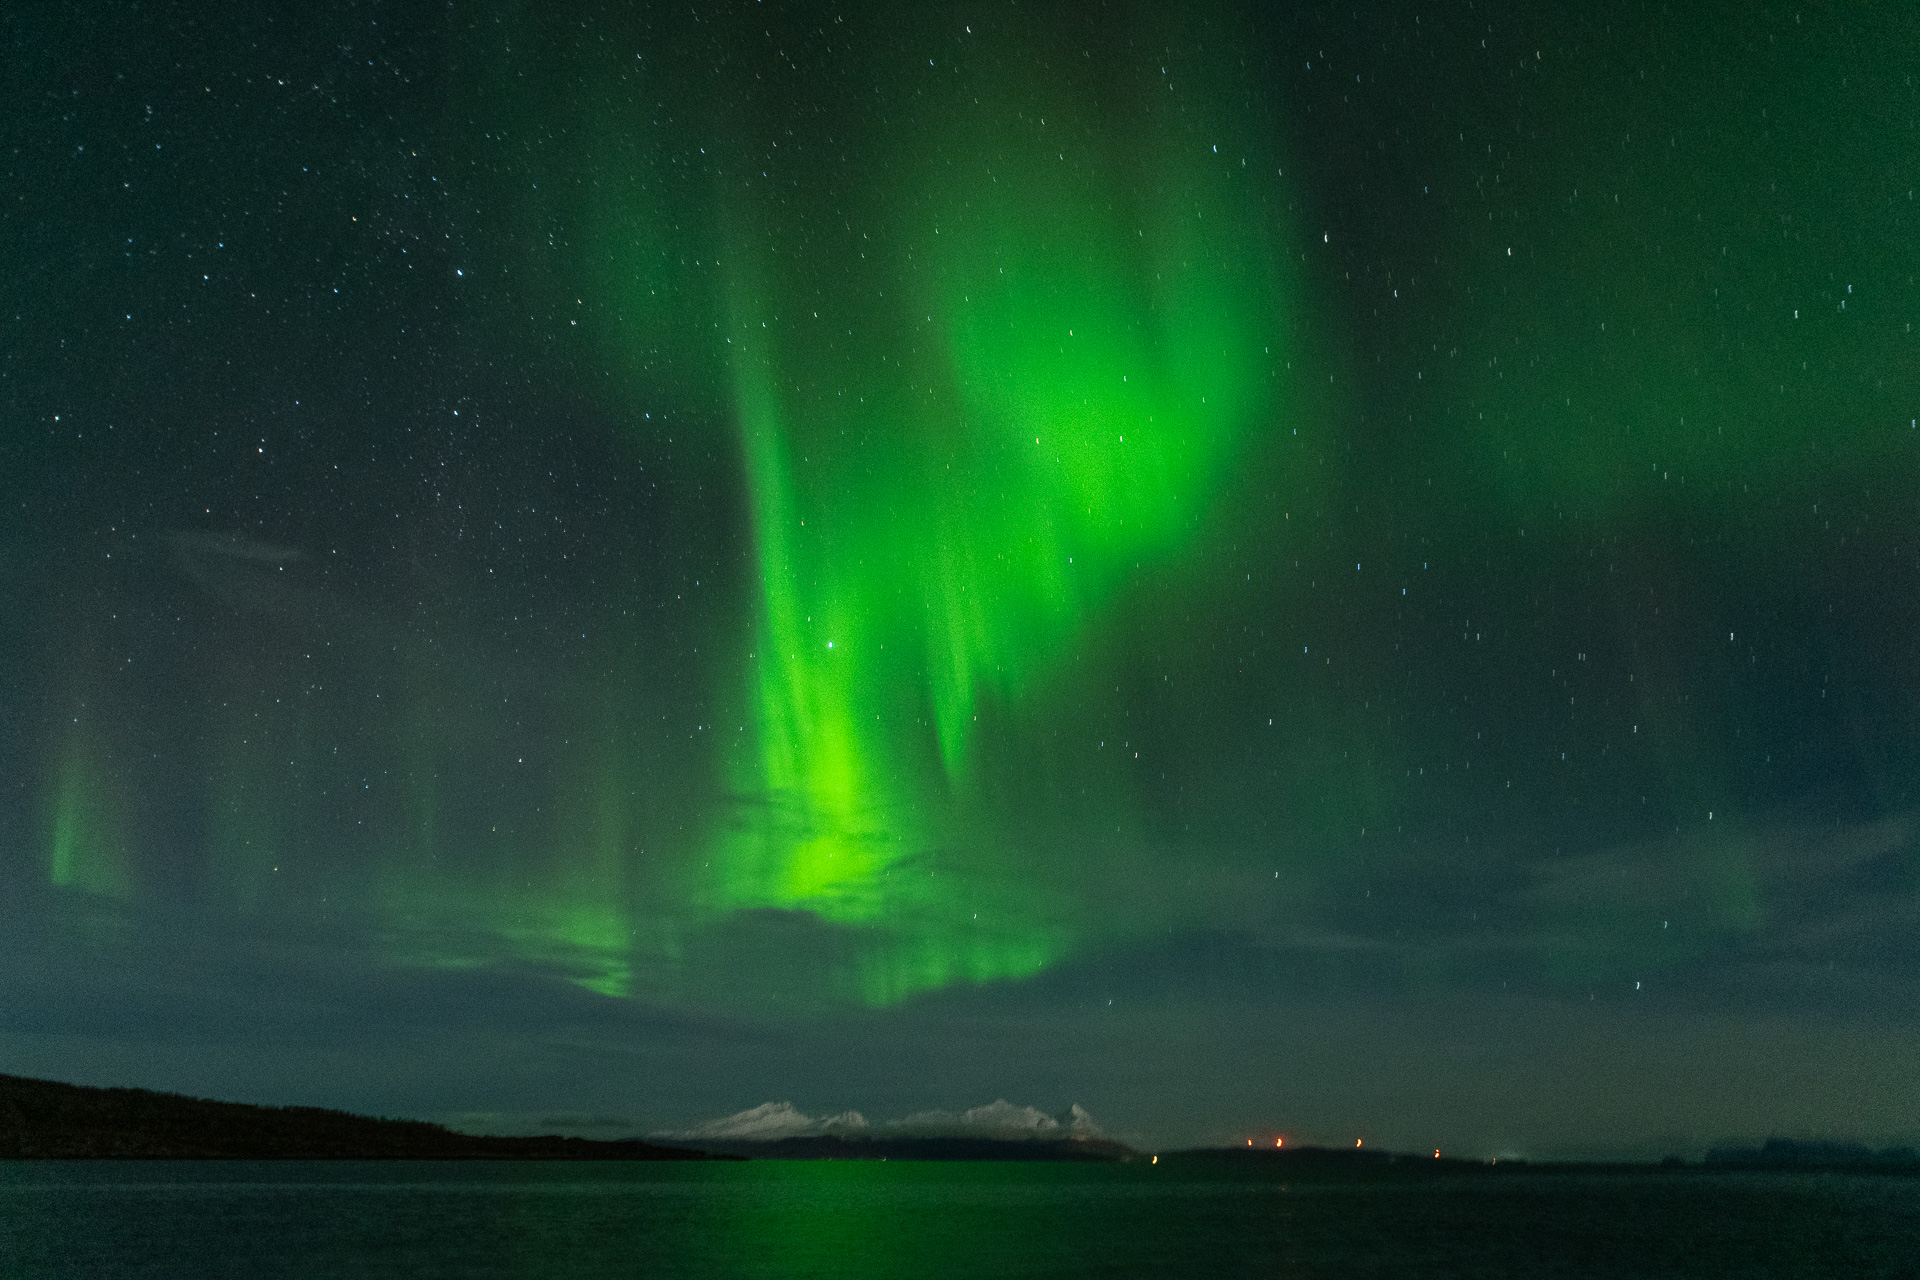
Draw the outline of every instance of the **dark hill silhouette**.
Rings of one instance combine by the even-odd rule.
[[[139,1089],[87,1087],[0,1074],[0,1159],[73,1158],[167,1159],[677,1160],[713,1158],[704,1153],[634,1140],[598,1141],[566,1137],[486,1137],[463,1134],[427,1122],[381,1119],[313,1107],[269,1107],[213,1101]]]
[[[1188,1149],[1161,1153],[1157,1162],[1163,1166],[1205,1167],[1263,1177],[1277,1175],[1307,1181],[1429,1180],[1435,1178],[1544,1175],[1631,1175],[1649,1171],[1711,1173],[1811,1170],[1920,1176],[1920,1158],[1910,1146],[1874,1150],[1857,1143],[1808,1142],[1775,1138],[1758,1147],[1715,1147],[1701,1163],[1671,1155],[1659,1161],[1609,1160],[1545,1161],[1441,1157],[1431,1153],[1404,1153],[1371,1148],[1330,1148],[1307,1145],[1276,1148],[1255,1146]]]
[[[1185,1149],[1162,1153],[1159,1163],[1176,1167],[1207,1166],[1270,1175],[1277,1174],[1304,1180],[1403,1180],[1520,1172],[1548,1168],[1523,1161],[1492,1161],[1395,1152],[1373,1148],[1333,1148],[1299,1144],[1282,1149],[1254,1146]]]
[[[1892,1147],[1875,1150],[1856,1142],[1811,1141],[1774,1137],[1757,1148],[1722,1146],[1709,1150],[1704,1163],[1715,1168],[1748,1170],[1777,1169],[1853,1170],[1872,1169],[1920,1171],[1920,1154],[1909,1146]]]

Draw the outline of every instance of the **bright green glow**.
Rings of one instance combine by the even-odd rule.
[[[741,358],[737,381],[745,449],[756,507],[756,529],[763,587],[763,616],[752,701],[758,745],[757,770],[741,778],[750,794],[762,797],[763,811],[745,832],[729,836],[723,854],[723,901],[726,906],[796,905],[838,920],[870,920],[880,906],[873,881],[892,860],[880,816],[890,807],[874,785],[862,751],[874,748],[873,735],[864,732],[851,678],[857,670],[855,649],[869,639],[856,614],[837,606],[832,592],[820,593],[818,626],[795,579],[806,571],[798,560],[804,518],[797,514],[777,404],[751,353]]]
[[[1084,889],[1083,872],[1151,862],[1151,806],[1118,755],[1051,759],[1047,727],[1075,720],[1089,750],[1110,731],[1111,691],[1089,687],[1083,657],[1143,610],[1144,581],[1174,581],[1223,528],[1224,479],[1278,435],[1289,357],[1297,357],[1287,191],[1264,113],[1230,40],[1198,39],[1175,16],[1135,15],[1135,40],[1159,52],[1078,67],[1079,38],[1018,13],[976,32],[965,63],[918,82],[884,60],[862,71],[888,102],[817,85],[824,110],[803,120],[738,80],[699,124],[661,125],[666,103],[715,92],[707,64],[621,50],[616,62],[529,25],[486,35],[465,131],[481,174],[502,136],[553,139],[515,154],[526,178],[476,200],[475,261],[498,252],[503,283],[562,315],[611,412],[637,425],[651,475],[682,476],[692,451],[718,457],[705,479],[739,489],[746,529],[725,523],[707,583],[733,575],[734,536],[746,533],[746,589],[702,618],[674,618],[697,660],[624,671],[618,645],[656,645],[645,625],[593,621],[608,650],[554,675],[534,726],[408,626],[355,613],[349,679],[393,678],[372,705],[273,699],[227,713],[203,799],[213,878],[242,909],[321,898],[372,920],[390,957],[427,966],[538,965],[607,995],[705,989],[693,969],[759,927],[809,929],[797,960],[807,994],[882,1006],[943,985],[1025,977],[1084,947],[1164,927],[1167,911]],[[508,49],[551,53],[561,77],[528,76]],[[1053,773],[1047,801],[1027,793],[1035,774]],[[694,692],[655,687],[666,669]]]
[[[92,425],[65,430],[71,378],[44,380],[4,455],[22,523],[72,478],[102,477],[101,496],[0,549],[8,703],[48,730],[9,748],[37,785],[0,819],[15,867],[76,920],[120,920],[122,901],[232,908],[244,933],[333,936],[402,965],[537,971],[607,996],[779,1017],[1024,976],[1103,954],[1182,955],[1192,934],[1227,932],[1312,958],[1341,937],[1380,942],[1353,961],[1483,979],[1522,961],[1444,940],[1447,898],[1412,888],[1453,877],[1469,923],[1502,919],[1547,972],[1581,984],[1703,962],[1805,917],[1784,845],[1841,873],[1843,831],[1912,810],[1913,477],[1920,469],[1909,132],[1893,37],[1869,42],[1784,21],[1773,68],[1742,58],[1652,87],[1617,82],[1645,45],[1621,23],[1572,60],[1541,42],[1461,63],[1415,24],[1398,51],[1203,2],[1083,13],[1069,7],[854,6],[830,25],[789,6],[598,8],[587,27],[531,6],[447,29],[455,75],[417,76],[366,146],[393,161],[314,168],[312,276],[249,300],[318,326],[337,374],[285,387],[271,342],[206,289],[124,309],[216,328],[235,368],[157,395],[112,394],[158,414],[114,470]],[[333,424],[267,438],[234,473],[230,407],[252,379]],[[199,235],[157,196],[128,237]],[[467,96],[424,119],[423,85]],[[1270,140],[1299,136],[1308,182]],[[1900,833],[1884,866],[1920,857]],[[27,272],[22,317],[48,286]]]
[[[942,119],[902,187],[866,193],[858,211],[872,291],[849,286],[844,262],[807,259],[783,234],[777,202],[735,208],[731,253],[726,338],[752,514],[760,613],[731,778],[740,803],[716,842],[701,897],[712,911],[783,907],[869,930],[853,988],[876,1005],[950,983],[1029,975],[1112,922],[1086,918],[1029,874],[1023,899],[989,889],[1007,878],[1008,820],[981,791],[990,724],[1022,713],[1141,564],[1176,559],[1205,525],[1221,471],[1258,431],[1272,431],[1285,299],[1271,261],[1265,153],[1217,121],[1148,113],[1129,130],[1104,123],[1089,92],[1012,84],[986,71],[967,80],[967,93],[995,106]]]
[[[946,354],[967,453],[964,484],[929,492],[939,516],[925,549],[932,591],[928,667],[942,750],[951,773],[963,773],[979,687],[1017,698],[1069,641],[1087,608],[1112,592],[1141,556],[1176,549],[1195,532],[1217,471],[1246,431],[1270,424],[1272,351],[1279,345],[1277,288],[1260,259],[1266,246],[1245,231],[1253,212],[1226,170],[1195,137],[1144,140],[1156,178],[1120,213],[1116,175],[1058,173],[1039,136],[1025,152],[1001,157],[984,189],[951,192],[936,240],[935,294],[946,320]],[[1093,122],[1056,104],[1054,118],[1067,136],[1088,133]]]

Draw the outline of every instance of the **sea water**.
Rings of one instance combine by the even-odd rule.
[[[0,1162],[0,1277],[152,1277],[881,1277],[1100,1276],[1747,1277],[1920,1276],[1920,1179],[1812,1174],[1527,1174],[1384,1183],[1302,1183],[1264,1172],[1151,1166],[884,1162],[685,1164],[353,1162]]]

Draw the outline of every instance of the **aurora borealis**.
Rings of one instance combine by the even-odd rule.
[[[290,13],[102,4],[20,18],[10,45],[0,451],[0,957],[0,1071],[423,1115],[597,1116],[666,1127],[780,1098],[818,1112],[1084,1101],[1114,1129],[1186,1140],[1261,1128],[1471,1150],[1636,1150],[1781,1130],[1886,1141],[1920,1133],[1902,1066],[1916,1045],[1916,571],[1920,566],[1915,20],[1895,5],[1559,16],[1495,7],[496,5],[464,10],[369,2]]]

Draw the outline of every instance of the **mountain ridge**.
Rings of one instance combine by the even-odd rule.
[[[501,1137],[463,1134],[426,1121],[378,1118],[318,1107],[272,1107],[212,1100],[137,1088],[105,1088],[0,1074],[0,1159],[422,1159],[449,1160],[696,1160],[717,1158],[712,1154],[634,1139],[606,1141],[561,1136]]]

